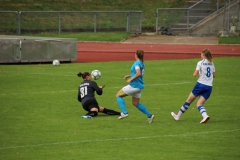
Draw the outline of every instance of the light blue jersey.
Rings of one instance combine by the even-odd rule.
[[[131,80],[130,86],[134,88],[144,89],[142,88],[144,88],[144,84],[143,77],[145,69],[145,64],[140,60],[136,60],[138,61],[135,61],[130,70],[131,72],[131,77],[133,77],[136,73],[136,69],[140,69],[141,75],[137,78],[132,81]]]

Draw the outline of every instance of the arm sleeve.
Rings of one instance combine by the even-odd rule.
[[[81,101],[81,97],[80,88],[78,88],[78,97],[77,98],[80,103]]]
[[[214,63],[213,65],[213,72],[216,72],[215,69]]]
[[[196,70],[200,70],[201,66],[201,64],[202,63],[198,62],[196,68]]]
[[[102,95],[103,91],[102,88],[98,88],[100,87],[96,84],[97,83],[93,81],[93,87],[98,95]]]

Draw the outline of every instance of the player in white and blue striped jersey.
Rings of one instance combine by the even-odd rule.
[[[206,123],[210,118],[207,113],[205,107],[203,106],[206,100],[210,97],[212,91],[212,87],[213,77],[214,79],[216,75],[215,73],[215,69],[214,64],[212,59],[212,55],[209,49],[204,49],[203,51],[202,49],[201,56],[202,60],[197,63],[196,69],[192,76],[197,77],[195,76],[199,75],[197,82],[192,91],[188,97],[186,101],[182,106],[179,111],[177,115],[173,112],[171,112],[171,114],[176,121],[180,119],[181,115],[187,110],[192,102],[198,97],[199,97],[198,101],[197,102],[197,107],[199,111],[203,118],[200,122],[201,123]]]

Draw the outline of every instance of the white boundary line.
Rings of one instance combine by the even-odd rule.
[[[73,77],[77,77],[77,75],[62,75],[58,74],[44,73],[27,73],[23,74],[7,74],[3,75],[5,74],[0,75],[0,77],[4,77],[5,75],[5,77],[9,76],[7,77],[12,76],[27,75],[39,75],[54,76],[60,76],[63,77],[64,76],[71,77],[69,76]]]
[[[148,139],[157,138],[174,137],[183,137],[190,136],[203,135],[214,133],[220,133],[231,132],[235,132],[240,131],[240,129],[233,129],[231,130],[225,130],[217,131],[201,132],[197,133],[181,134],[160,135],[156,136],[152,136],[136,137],[124,138],[108,139],[104,139],[86,140],[75,141],[63,142],[58,142],[52,143],[38,144],[28,145],[18,146],[0,147],[0,150],[12,149],[21,148],[33,147],[46,146],[58,145],[73,144],[82,143],[99,142],[114,141],[131,140]]]
[[[0,96],[15,95],[19,95],[19,94],[23,95],[32,94],[45,94],[50,93],[48,94],[62,93],[73,92],[77,92],[77,88],[76,90],[68,90],[58,91],[42,92],[27,92],[11,93],[1,93]],[[190,82],[174,82],[172,83],[159,84],[145,85],[146,86],[154,86],[169,85],[178,85],[192,83]],[[119,87],[109,87],[107,88],[112,89],[119,88],[119,89],[123,87],[123,86]]]

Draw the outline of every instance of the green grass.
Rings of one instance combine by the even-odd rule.
[[[23,1],[21,0],[10,0],[1,2],[0,9],[2,11],[120,11],[139,10],[143,11],[142,28],[155,27],[156,23],[156,19],[155,14],[157,8],[180,8],[184,6],[186,0],[165,0],[161,1],[157,0],[148,0],[150,1],[142,0],[100,0],[83,0],[79,1],[75,0],[57,0],[46,1],[28,0]],[[80,41],[111,41],[115,42],[124,40],[130,34],[124,33],[75,33],[68,33],[54,34],[42,33],[35,36],[53,37],[76,38]],[[26,16],[31,18],[25,21],[23,16],[21,27],[29,28],[42,29],[48,28],[55,30],[50,32],[58,32],[58,16],[54,16],[50,14],[50,15],[30,15]],[[73,23],[81,20],[81,18],[70,15],[66,16],[62,15],[62,28],[68,28],[69,30],[79,28],[88,28],[93,29],[93,24],[83,23],[84,26],[79,27],[79,23]],[[13,31],[4,34],[16,34],[15,30],[17,25],[16,19],[16,15],[6,13],[0,17],[1,23],[3,29],[7,29],[11,28]],[[219,39],[219,44],[240,44],[240,40],[239,36],[237,37],[223,37]],[[42,16],[50,18],[51,23],[47,24],[41,21]],[[103,21],[101,25],[111,27],[112,24],[108,24],[108,21]],[[180,13],[174,19],[174,21],[178,21]],[[159,21],[163,19],[168,15],[164,15]],[[89,16],[88,19],[91,19],[92,15],[84,15]],[[116,19],[113,14],[113,19]],[[21,33],[22,36],[26,34]],[[120,20],[119,23],[123,23]],[[167,27],[169,25],[166,23]],[[36,34],[31,34],[34,36]]]
[[[218,44],[240,44],[240,36],[231,36],[227,37],[220,37],[218,41]]]
[[[240,84],[239,78],[240,60],[240,57],[215,58],[216,76],[211,97],[205,104],[207,111],[211,118],[207,124],[199,124],[201,117],[195,106],[195,101],[178,122],[174,121],[170,115],[171,111],[177,111],[186,99],[196,81],[192,74],[199,59],[158,61],[146,61],[145,84],[146,86],[142,94],[141,101],[156,117],[152,124],[147,124],[147,117],[132,106],[130,97],[125,98],[130,117],[119,121],[116,116],[107,116],[100,113],[98,117],[91,119],[81,119],[80,117],[86,113],[77,100],[77,88],[82,80],[76,74],[80,71],[90,71],[98,68],[102,73],[102,77],[95,82],[107,85],[102,96],[96,96],[100,105],[115,110],[119,110],[115,97],[116,92],[127,83],[123,79],[124,75],[128,74],[133,61],[122,62],[80,63],[62,64],[56,67],[49,64],[15,65],[0,65],[0,137],[0,159],[9,160],[40,160],[44,159],[51,160],[69,159],[74,160],[84,159],[99,160],[112,159],[116,160],[129,159],[144,160],[149,159],[156,160],[163,159],[170,160],[174,159],[183,160],[201,159],[218,160],[234,160],[240,158],[240,132],[239,101],[238,103]]]
[[[45,37],[64,38],[75,38],[79,41],[98,41],[119,42],[123,41],[128,38],[129,38],[130,34],[126,32],[99,32],[95,33],[91,32],[77,33],[66,33],[56,34],[44,32],[45,33],[35,34],[21,34],[21,36],[28,36],[41,37]],[[218,40],[218,44],[240,44],[240,37],[238,36],[231,36],[229,37],[220,37]]]
[[[50,33],[32,34],[22,34],[21,36],[27,35],[26,36],[42,37],[46,37],[63,38],[75,38],[79,41],[102,41],[115,42],[119,42],[125,40],[130,34],[126,32],[99,32],[95,33],[91,32],[87,32],[82,33],[68,33],[54,34]]]
[[[185,0],[165,0],[161,1],[157,0],[130,0],[132,1],[126,0],[79,0],[81,1],[75,0],[50,0],[46,1],[32,0],[25,0],[24,2],[21,0],[10,0],[2,2],[1,1],[0,10],[5,11],[125,11],[134,10],[143,11],[143,27],[154,27],[156,22],[155,21],[155,13],[157,8],[172,8],[177,7],[184,6]],[[31,23],[28,24],[31,25]]]

